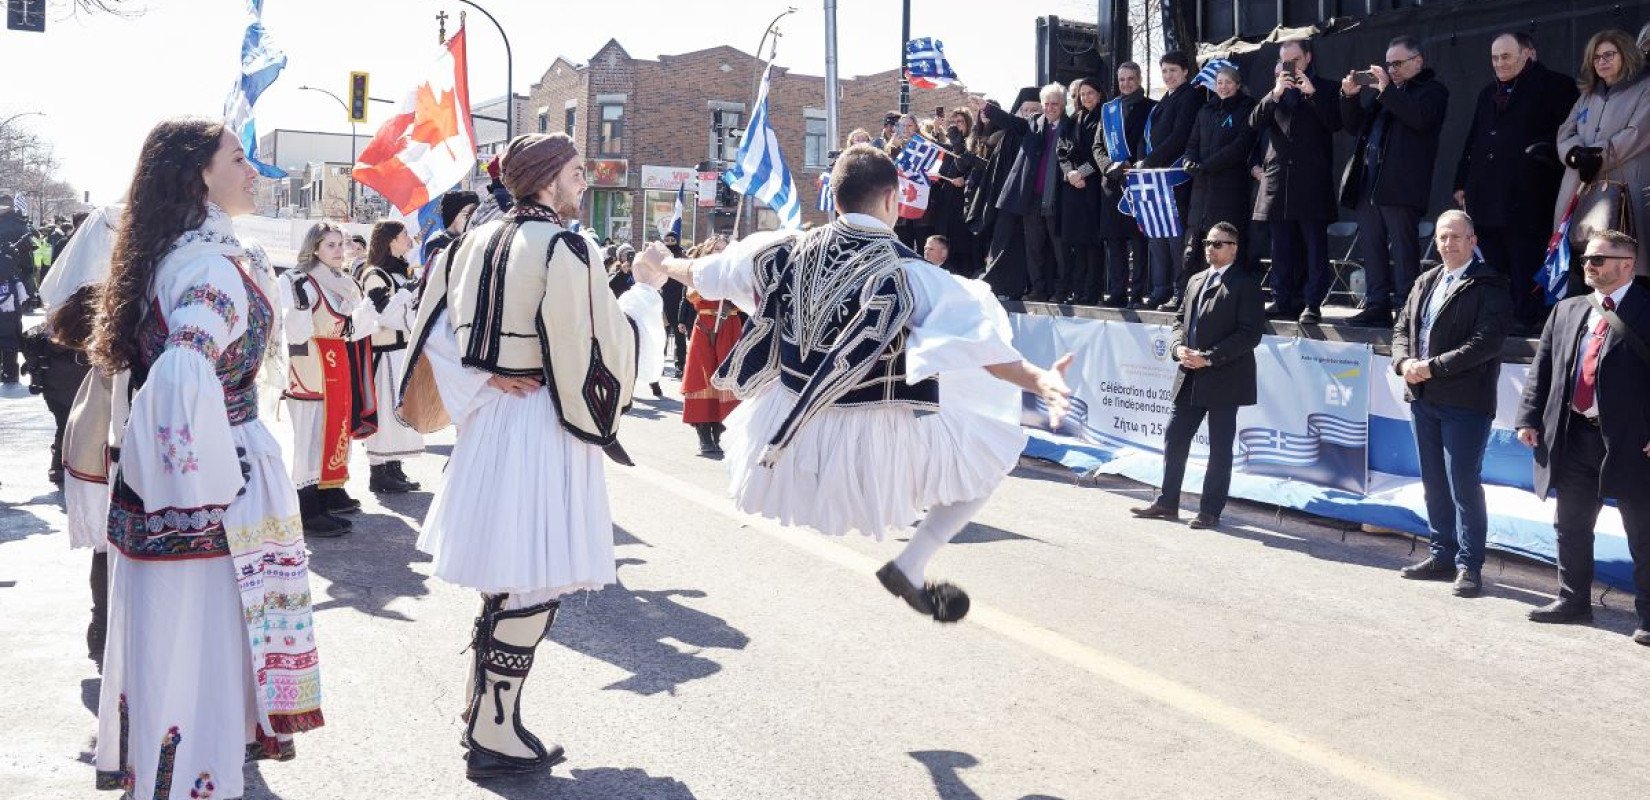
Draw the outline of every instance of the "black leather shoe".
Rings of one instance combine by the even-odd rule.
[[[1113,296],[1105,298],[1102,303],[1103,307],[1114,308],[1126,308],[1129,304],[1127,298]]]
[[[1551,623],[1592,622],[1593,614],[1590,602],[1586,605],[1561,599],[1542,607],[1530,611],[1528,617],[1532,622]]]
[[[1308,325],[1314,325],[1321,324],[1322,318],[1321,311],[1316,308],[1307,308],[1301,312],[1297,320],[1299,324]]]
[[[416,487],[410,485],[397,475],[391,462],[370,466],[369,491],[374,493],[391,494],[408,493]]]
[[[1220,520],[1219,516],[1205,513],[1199,513],[1193,519],[1188,522],[1188,527],[1194,529],[1212,529],[1218,527]]]
[[[1393,323],[1392,311],[1385,308],[1367,308],[1346,320],[1347,324],[1368,327],[1391,327]]]
[[[1459,569],[1456,574],[1452,588],[1454,596],[1463,597],[1476,597],[1481,593],[1482,587],[1481,575],[1477,570]]]
[[[1171,298],[1158,305],[1156,310],[1163,312],[1178,312],[1181,308],[1181,301],[1177,298]]]
[[[352,526],[348,521],[325,513],[302,519],[303,530],[306,537],[329,538],[336,538],[352,532]]]
[[[911,608],[940,622],[953,623],[965,617],[970,607],[969,597],[961,588],[947,582],[928,582],[920,589],[914,586],[894,562],[889,561],[876,574],[879,581],[890,593],[905,600]]]
[[[1414,580],[1450,580],[1457,576],[1453,562],[1440,559],[1436,557],[1429,557],[1422,562],[1402,568],[1399,572],[1402,578]]]
[[[403,462],[398,460],[389,462],[391,470],[401,483],[407,486],[408,491],[417,491],[421,489],[421,484],[411,479],[404,471]]]
[[[329,489],[319,489],[319,495],[322,506],[327,513],[334,514],[346,514],[359,512],[362,506],[360,502],[348,495],[343,486]]]
[[[559,745],[551,745],[545,758],[534,760],[520,760],[508,761],[493,755],[476,750],[471,750],[465,754],[466,770],[466,778],[473,780],[477,780],[536,772],[548,770],[566,760],[564,748]]]
[[[1650,646],[1650,628],[1640,627],[1632,634],[1632,639],[1635,643],[1646,646]]]
[[[1161,519],[1175,521],[1179,519],[1178,509],[1154,503],[1145,507],[1130,508],[1130,513],[1137,518],[1146,519]]]

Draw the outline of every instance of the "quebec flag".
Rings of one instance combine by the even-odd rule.
[[[276,79],[287,63],[287,56],[275,46],[261,19],[263,0],[248,0],[248,12],[251,18],[242,43],[240,76],[233,86],[225,102],[224,115],[226,126],[237,134],[249,161],[263,177],[284,178],[288,173],[275,166],[263,163],[257,157],[257,142],[254,107],[259,97]]]
[[[943,53],[943,44],[940,40],[930,37],[911,39],[906,45],[906,75],[911,84],[920,88],[932,89],[945,87],[957,81],[958,77]]]

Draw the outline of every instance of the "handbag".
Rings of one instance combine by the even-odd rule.
[[[1597,179],[1583,186],[1578,193],[1576,206],[1572,215],[1569,237],[1574,252],[1582,252],[1591,233],[1612,229],[1635,237],[1631,208],[1632,198],[1630,189],[1625,182],[1606,179]]]

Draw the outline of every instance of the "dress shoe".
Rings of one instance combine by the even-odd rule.
[[[1163,312],[1178,312],[1181,308],[1181,302],[1179,298],[1171,298],[1159,304],[1156,310]]]
[[[1452,561],[1440,559],[1434,555],[1419,563],[1405,567],[1399,571],[1402,578],[1414,580],[1451,580],[1456,574]]]
[[[1102,306],[1110,308],[1126,308],[1129,304],[1127,299],[1123,297],[1112,296],[1105,298],[1102,302]]]
[[[1286,319],[1295,316],[1298,312],[1293,308],[1277,303],[1269,303],[1265,308],[1264,312],[1267,319]]]
[[[1542,607],[1530,611],[1528,617],[1532,622],[1551,623],[1590,622],[1593,618],[1593,613],[1590,602],[1586,604],[1561,599]]]
[[[876,574],[879,581],[890,593],[906,601],[911,608],[940,622],[955,623],[967,615],[970,605],[970,598],[961,588],[947,582],[927,582],[920,589],[914,585],[894,561],[889,561]]]
[[[1205,513],[1199,513],[1193,519],[1188,522],[1188,527],[1192,529],[1209,529],[1218,528],[1220,519],[1219,516]]]
[[[1452,588],[1454,596],[1463,597],[1476,597],[1481,593],[1482,587],[1481,575],[1477,570],[1459,569],[1456,574]]]
[[[1362,310],[1346,320],[1347,324],[1368,327],[1391,327],[1393,323],[1392,313],[1389,309],[1381,307],[1372,307]]]
[[[1148,506],[1131,508],[1130,513],[1140,519],[1161,519],[1175,521],[1179,519],[1178,509],[1154,503]]]
[[[1320,310],[1312,307],[1308,307],[1299,314],[1298,321],[1299,324],[1303,324],[1316,325],[1321,323],[1322,317]]]
[[[1640,627],[1633,632],[1632,639],[1635,643],[1646,646],[1650,646],[1650,628]]]

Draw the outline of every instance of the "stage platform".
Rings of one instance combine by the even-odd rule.
[[[1268,320],[1264,332],[1272,335],[1338,342],[1369,344],[1378,355],[1390,355],[1392,333],[1390,328],[1364,327],[1346,324],[1342,321],[1356,313],[1357,309],[1343,306],[1325,306],[1322,312],[1326,322],[1315,325],[1303,325],[1289,320]],[[1021,301],[1004,301],[1004,306],[1008,311],[1045,316],[1066,317],[1165,325],[1173,325],[1173,313]],[[1533,358],[1539,337],[1508,336],[1501,355],[1503,363],[1528,364]]]

